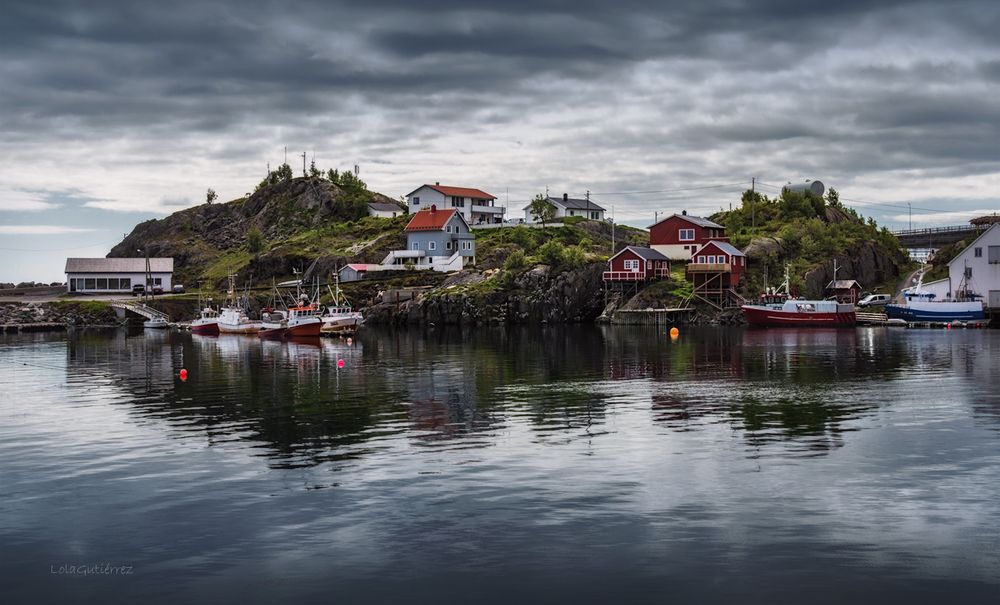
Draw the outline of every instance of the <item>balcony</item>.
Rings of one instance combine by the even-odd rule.
[[[731,263],[689,263],[687,266],[687,273],[731,273],[732,271]]]
[[[470,210],[474,213],[480,213],[499,214],[501,215],[505,213],[505,208],[501,207],[494,206],[472,205]]]
[[[603,281],[643,281],[647,278],[645,275],[639,272],[631,271],[605,271],[603,274]]]

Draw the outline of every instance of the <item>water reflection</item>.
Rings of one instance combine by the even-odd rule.
[[[645,407],[653,424],[668,431],[691,432],[720,424],[738,432],[746,445],[746,455],[818,455],[843,445],[847,434],[860,429],[858,421],[893,403],[872,387],[891,383],[905,373],[908,378],[951,372],[975,378],[978,393],[995,393],[995,339],[946,344],[903,338],[885,329],[833,330],[749,330],[689,329],[676,340],[653,328],[582,328],[550,327],[534,330],[487,328],[469,331],[387,332],[367,330],[349,344],[340,338],[284,342],[232,335],[90,333],[71,335],[66,344],[69,380],[97,375],[130,394],[125,403],[136,417],[166,419],[179,431],[203,431],[211,444],[248,439],[277,466],[303,466],[357,459],[378,448],[394,447],[393,439],[402,434],[417,447],[484,447],[513,423],[529,426],[539,442],[560,443],[575,439],[589,439],[614,430],[608,416]],[[998,416],[995,396],[975,401],[977,413],[995,422]],[[181,367],[189,371],[186,383],[176,376]]]

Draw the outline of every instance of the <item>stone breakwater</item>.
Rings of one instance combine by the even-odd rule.
[[[22,331],[46,329],[58,329],[69,325],[82,326],[111,326],[118,325],[119,321],[113,309],[107,304],[94,301],[60,301],[43,303],[0,303],[0,326],[3,326],[5,331]]]

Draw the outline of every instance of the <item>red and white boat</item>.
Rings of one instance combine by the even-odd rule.
[[[235,285],[235,275],[231,274],[229,278],[229,283],[226,306],[222,307],[218,321],[218,330],[223,333],[244,334],[256,334],[261,328],[261,323],[250,319],[247,309],[249,308],[249,296],[245,293],[241,298],[237,293]]]
[[[219,312],[212,308],[206,306],[200,312],[200,317],[191,322],[191,330],[193,334],[212,335],[218,335],[220,332],[218,324],[219,316]]]
[[[269,339],[285,339],[305,337],[316,337],[320,336],[323,323],[321,319],[322,309],[316,300],[310,301],[299,289],[299,294],[294,305],[282,310],[276,310],[272,307],[265,309],[262,314],[261,330],[258,334],[260,338]],[[281,300],[281,293],[275,287],[274,302]],[[295,282],[296,287],[300,286],[300,282]]]
[[[785,281],[777,289],[766,292],[762,296],[759,304],[741,306],[748,325],[755,326],[804,327],[847,327],[856,325],[856,310],[853,304],[840,303],[835,300],[809,300],[788,297],[789,285],[788,270],[786,266]]]
[[[856,312],[853,304],[839,303],[835,300],[786,299],[780,304],[764,302],[758,305],[743,305],[742,309],[748,325],[765,326],[778,326],[791,327],[796,326],[809,327],[818,326],[831,327],[852,326],[856,325]]]

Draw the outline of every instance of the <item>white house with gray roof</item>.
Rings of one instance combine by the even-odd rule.
[[[555,208],[555,218],[572,217],[577,216],[592,220],[604,220],[606,211],[603,207],[588,199],[571,198],[565,193],[560,197],[548,197],[544,200]],[[524,221],[530,223],[535,221],[531,213],[529,205],[524,208]]]
[[[67,292],[99,294],[131,293],[134,286],[146,284],[146,258],[68,258],[65,267]],[[162,288],[166,293],[172,289],[173,258],[149,258],[151,280],[149,286]]]

